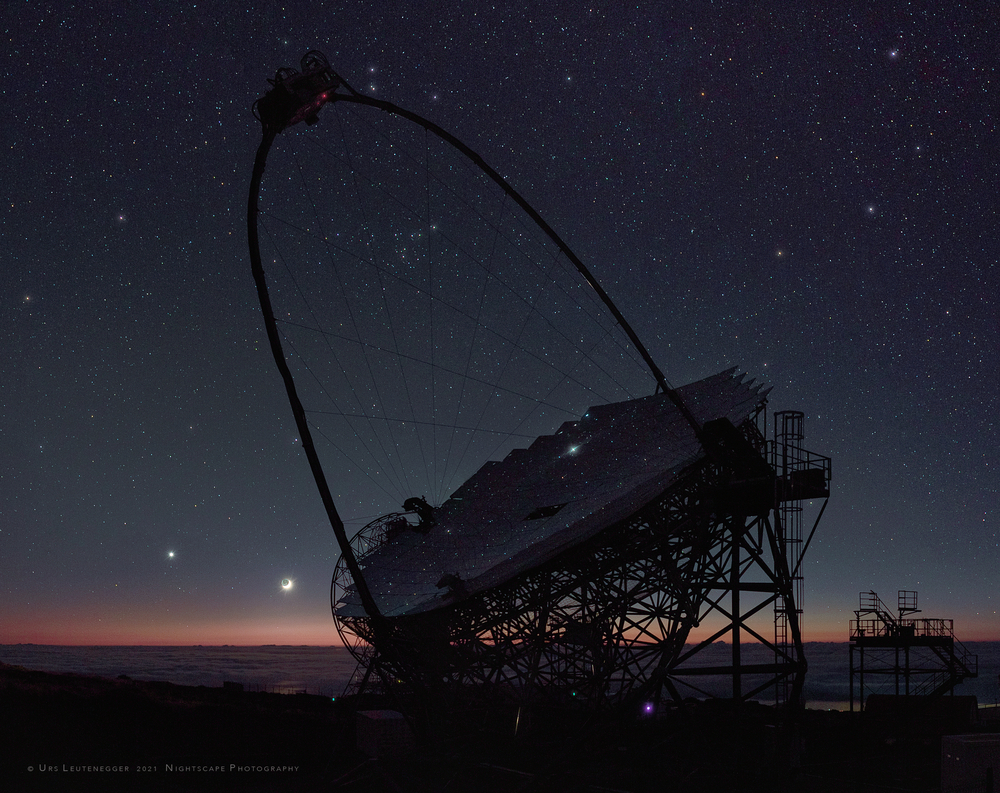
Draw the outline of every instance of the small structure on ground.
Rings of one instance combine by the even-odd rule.
[[[978,676],[978,660],[955,638],[952,619],[916,618],[909,616],[918,612],[916,591],[900,590],[898,594],[897,613],[893,615],[874,591],[860,593],[859,608],[850,624],[850,711],[854,710],[856,681],[860,704],[863,711],[867,693],[912,697],[939,697],[951,692],[963,680]]]

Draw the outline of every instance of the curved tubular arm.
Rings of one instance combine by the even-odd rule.
[[[389,102],[360,94],[339,77],[341,83],[350,93],[334,92],[327,97],[330,102],[344,101],[376,108],[412,121],[450,144],[473,162],[525,211],[573,264],[611,312],[649,368],[657,383],[657,387],[665,392],[689,423],[704,447],[701,425],[673,387],[669,383],[635,332],[610,297],[584,264],[536,210],[497,172],[478,154],[449,132],[428,119]]]
[[[373,627],[378,631],[384,619],[370,592],[347,536],[344,524],[337,510],[312,439],[304,409],[299,399],[290,370],[284,357],[269,295],[260,255],[258,228],[258,204],[261,180],[269,151],[279,130],[265,125],[262,140],[257,150],[249,193],[247,216],[248,237],[252,271],[273,357],[282,377],[305,453],[333,530],[366,612],[373,621]]]
[[[711,453],[700,424],[678,393],[668,382],[635,332],[606,292],[582,262],[537,211],[498,173],[475,152],[450,133],[424,117],[385,101],[361,95],[330,68],[322,56],[304,75],[278,73],[273,90],[258,102],[263,130],[263,136],[256,155],[249,193],[247,218],[251,265],[272,354],[282,377],[306,455],[330,522],[366,613],[372,620],[375,631],[381,633],[387,626],[364,578],[335,505],[311,436],[307,420],[283,352],[272,309],[260,255],[258,229],[258,205],[260,185],[268,154],[276,136],[288,126],[304,120],[312,124],[319,108],[327,102],[345,101],[368,106],[402,117],[424,128],[452,146],[474,163],[535,221],[538,226],[573,264],[611,312],[649,368],[657,383],[682,414],[707,452]],[[302,97],[295,93],[296,82],[302,82]]]

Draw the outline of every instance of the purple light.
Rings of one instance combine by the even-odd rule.
[[[651,703],[646,703],[644,706],[644,712],[648,714],[653,712],[655,706]]]

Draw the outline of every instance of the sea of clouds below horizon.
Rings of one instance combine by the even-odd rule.
[[[356,661],[345,648],[338,646],[190,646],[170,647],[148,646],[66,646],[20,644],[0,646],[0,662],[39,671],[91,675],[112,679],[124,675],[136,680],[169,682],[182,685],[218,687],[227,681],[242,683],[248,690],[266,690],[286,693],[297,691],[333,696],[343,693],[356,667]],[[845,707],[849,694],[848,665],[848,643],[815,643],[805,645],[808,668],[804,694],[809,707]],[[980,705],[997,703],[1000,698],[1000,642],[965,642],[966,649],[978,656],[979,677],[964,682],[956,689],[955,694],[976,695]],[[731,650],[730,645],[720,643],[702,652],[702,663],[717,663],[727,661]],[[762,660],[753,657],[764,649],[758,645],[742,645],[744,663]],[[714,695],[725,695],[723,683],[708,688]],[[760,701],[767,702],[771,693],[765,692]]]

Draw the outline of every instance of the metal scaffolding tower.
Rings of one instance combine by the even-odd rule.
[[[965,648],[954,635],[952,619],[913,618],[908,615],[919,613],[916,591],[900,590],[898,594],[897,611],[895,616],[873,591],[859,593],[859,607],[850,623],[849,675],[850,679],[850,710],[854,710],[856,682],[862,712],[867,694],[891,694],[897,696],[939,697],[947,693],[953,693],[954,687],[964,680],[978,676],[978,659]]]

